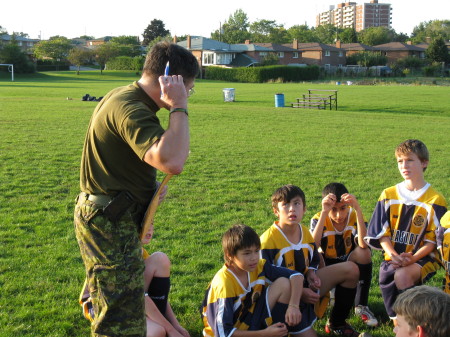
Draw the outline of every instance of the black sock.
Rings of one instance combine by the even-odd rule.
[[[360,281],[358,285],[358,293],[355,299],[355,305],[359,305],[366,306],[368,305],[368,300],[371,283],[372,275],[372,268],[373,264],[372,262],[368,264],[357,264],[360,272]]]
[[[148,290],[148,295],[153,301],[161,313],[165,316],[168,299],[170,288],[170,277],[153,277]]]
[[[331,325],[334,327],[337,327],[345,325],[351,309],[353,306],[354,300],[356,293],[356,288],[347,288],[337,285],[335,288],[335,303],[331,312],[329,320]]]

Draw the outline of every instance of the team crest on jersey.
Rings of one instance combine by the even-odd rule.
[[[423,215],[419,214],[417,214],[413,219],[413,224],[418,227],[422,227],[425,223],[425,219]]]
[[[346,237],[345,241],[345,245],[348,247],[351,246],[351,237]]]

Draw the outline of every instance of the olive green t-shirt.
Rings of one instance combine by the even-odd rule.
[[[96,107],[92,116],[85,140],[82,156],[80,178],[81,191],[91,194],[105,194],[113,196],[124,190],[128,191],[142,204],[148,203],[155,191],[156,169],[144,162],[143,158],[148,149],[161,137],[164,131],[155,113],[160,109],[153,100],[135,82],[127,86],[116,88],[108,93]]]

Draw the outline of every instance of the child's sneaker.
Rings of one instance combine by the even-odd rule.
[[[359,305],[355,307],[355,314],[360,317],[365,324],[370,327],[375,327],[378,325],[378,321],[374,315],[370,310],[368,306],[365,306]]]
[[[86,301],[81,304],[84,317],[90,321],[92,322],[94,319],[95,314],[94,313],[94,309],[91,300],[90,296]]]
[[[356,331],[353,327],[346,323],[345,325],[336,327],[331,325],[328,321],[325,326],[325,332],[329,334],[332,333],[339,336],[348,337],[359,337],[360,333]]]

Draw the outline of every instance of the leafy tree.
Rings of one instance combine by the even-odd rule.
[[[355,29],[353,28],[345,28],[340,32],[338,36],[339,40],[343,43],[354,43],[358,42],[357,34]]]
[[[77,75],[79,75],[80,69],[81,66],[90,62],[94,55],[93,51],[88,49],[82,48],[74,48],[69,51],[69,53],[68,58],[69,62],[76,66],[77,66]]]
[[[315,28],[314,30],[316,41],[309,41],[312,42],[318,42],[326,44],[334,44],[337,39],[340,29],[331,24],[327,24],[325,25],[321,25]]]
[[[0,63],[10,64],[14,64],[14,72],[19,73],[31,73],[35,71],[35,67],[26,54],[21,49],[17,44],[14,39],[11,42],[3,46],[0,50]]]
[[[445,41],[450,39],[450,20],[431,20],[427,22],[422,22],[417,26],[413,30],[411,37],[412,42],[416,44],[417,43],[426,42],[427,38],[434,39],[438,37],[442,37]]]
[[[155,40],[157,38],[164,37],[168,35],[170,35],[170,31],[166,29],[165,30],[165,25],[162,20],[154,19],[151,22],[144,31],[143,35],[142,33],[143,39],[142,43],[145,47],[149,45],[151,41]]]
[[[370,27],[363,30],[358,33],[358,39],[361,43],[372,46],[387,43],[392,42],[394,37],[395,32],[386,27]]]
[[[400,34],[395,33],[394,37],[393,42],[400,42],[404,43],[408,41],[409,39],[410,41],[410,37],[407,34],[403,33],[398,33]]]
[[[245,40],[250,39],[251,35],[248,30],[249,26],[248,15],[241,9],[237,9],[222,26],[222,33],[217,30],[211,34],[212,39],[217,39],[226,43],[232,44],[245,42]]]
[[[278,24],[273,20],[261,20],[252,23],[249,27],[249,31],[251,35],[251,41],[258,43],[284,43],[289,41],[288,37],[287,32],[282,25]]]
[[[94,38],[94,36],[84,35],[83,35],[78,38],[88,40],[93,40]]]
[[[98,46],[94,51],[95,55],[96,62],[100,65],[101,75],[107,62],[112,58],[120,55],[120,45],[111,42],[107,42]]]
[[[275,53],[269,53],[261,60],[260,65],[261,66],[279,65],[279,58],[277,54]]]
[[[67,38],[58,36],[46,41],[41,41],[35,45],[34,53],[36,57],[40,59],[49,58],[53,59],[55,61],[59,61],[67,59],[68,53],[73,47],[70,42]]]
[[[0,24],[0,35],[7,34],[8,34],[6,28],[1,26]]]
[[[121,35],[123,36],[114,37],[111,39],[111,43],[112,42],[125,45],[133,45],[140,44],[139,37],[137,36],[129,36]]]
[[[366,51],[362,51],[353,54],[347,55],[347,64],[350,65],[357,65],[365,67],[378,66],[382,65],[386,65],[387,61],[387,57],[382,55],[381,54],[377,52]]]
[[[307,25],[296,25],[291,27],[287,30],[287,31],[290,41],[297,39],[299,43],[304,43],[313,42],[316,40],[315,36],[314,31],[310,29]]]
[[[430,44],[426,51],[426,55],[431,61],[436,62],[449,62],[449,54],[448,49],[443,38],[441,37],[436,37]]]

